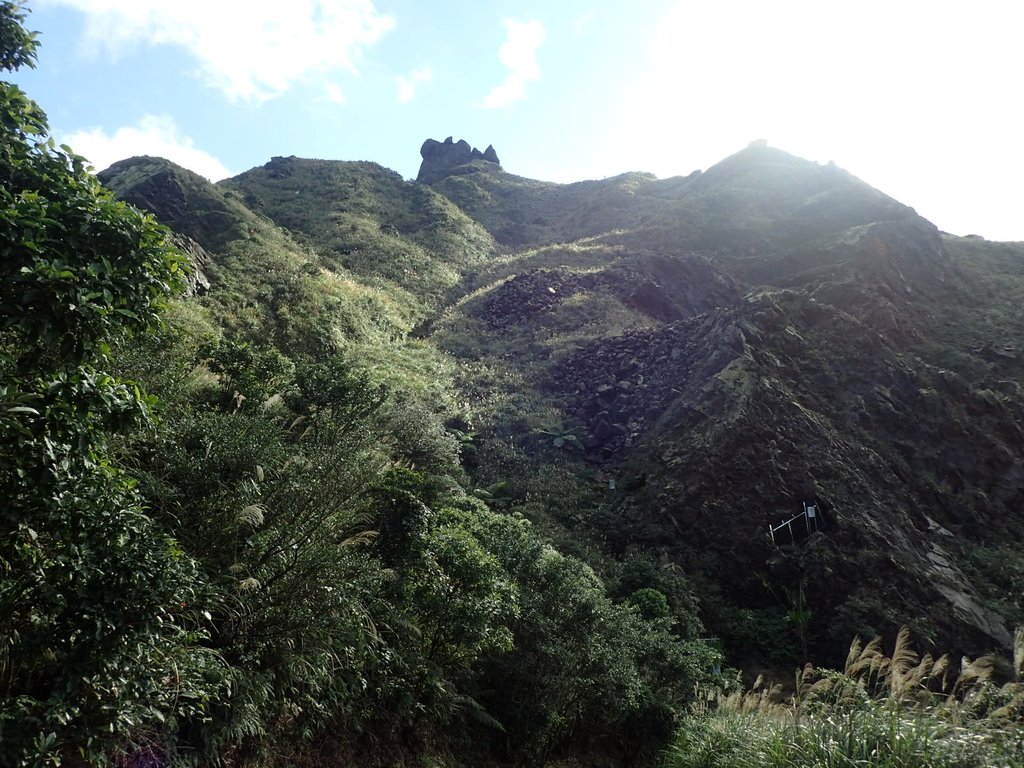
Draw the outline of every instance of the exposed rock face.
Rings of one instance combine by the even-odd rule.
[[[121,198],[138,208],[151,212],[163,223],[175,228],[171,235],[171,242],[189,258],[193,268],[187,279],[186,296],[201,295],[210,289],[210,282],[205,271],[211,261],[210,254],[192,237],[180,231],[182,222],[187,218],[190,208],[188,192],[177,170],[163,159],[146,157],[127,159],[114,164],[99,175],[100,180],[105,184],[118,181],[119,176],[135,177],[130,188],[120,190]]]
[[[907,615],[926,617],[936,631],[960,648],[1008,647],[1012,637],[1006,622],[975,585],[961,548],[983,531],[1007,538],[1014,536],[1012,519],[1024,486],[1024,472],[1014,450],[1024,438],[1019,402],[970,386],[962,377],[902,353],[881,333],[844,312],[793,291],[748,296],[734,305],[649,330],[636,330],[583,347],[551,368],[550,389],[563,396],[569,423],[578,424],[587,460],[620,467],[624,476],[645,476],[644,490],[624,502],[623,536],[653,548],[678,546],[732,566],[717,578],[736,594],[756,589],[746,574],[763,573],[779,582],[807,575],[806,600],[825,621],[819,641],[839,648],[842,638],[878,626],[879,617],[864,612],[864,601],[902,606]],[[802,500],[815,500],[827,516],[828,531],[800,549],[773,552],[759,532]],[[972,488],[983,494],[984,505],[971,503]]]
[[[148,157],[137,157],[119,161],[97,175],[99,180],[114,191],[125,202],[152,213],[158,221],[213,252],[226,242],[244,236],[244,230],[219,191],[205,179],[162,158]],[[286,166],[294,160],[290,158],[275,158],[267,166]],[[186,246],[182,249],[193,255],[193,248]]]
[[[141,157],[119,161],[100,173],[98,177],[103,184],[110,186],[121,174],[135,173],[138,177],[126,192],[120,195],[125,201],[141,209],[153,213],[161,222],[171,226],[185,214],[188,208],[187,194],[175,170],[165,161],[159,158]]]
[[[443,143],[432,139],[427,139],[422,146],[420,152],[423,159],[417,177],[417,182],[431,184],[453,174],[473,172],[472,168],[463,168],[478,159],[501,166],[494,147],[489,145],[483,153],[464,140],[454,142],[452,137],[448,137]]]
[[[269,162],[264,165],[265,170],[270,178],[279,179],[287,178],[293,175],[296,157],[293,155],[288,157],[278,156],[273,156]]]
[[[172,232],[171,239],[176,247],[189,257],[192,266],[192,270],[187,279],[186,296],[194,296],[206,293],[211,288],[211,283],[205,272],[212,260],[210,254],[197,242],[189,236]]]

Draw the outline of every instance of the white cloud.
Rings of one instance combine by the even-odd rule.
[[[511,19],[505,19],[506,39],[499,51],[499,60],[510,70],[505,80],[491,90],[479,105],[485,108],[499,108],[526,97],[526,84],[540,78],[540,70],[536,60],[536,52],[544,42],[546,32],[544,26],[538,21],[519,22]]]
[[[210,86],[220,89],[232,100],[262,101],[279,95],[308,74],[346,70],[355,74],[358,55],[394,26],[394,19],[376,12],[372,0],[273,0],[250,0],[244,3],[223,0],[45,0],[51,4],[73,7],[87,16],[86,44],[96,49],[104,48],[116,55],[137,44],[177,44],[189,50],[200,62],[202,76]]]
[[[397,98],[400,103],[405,103],[410,101],[414,98],[416,90],[418,84],[431,82],[432,77],[432,73],[429,67],[425,67],[414,71],[408,76],[400,76],[396,78],[398,85],[398,94]]]
[[[336,83],[328,82],[325,86],[325,97],[328,101],[337,105],[344,105],[348,102],[343,91]]]
[[[194,146],[191,138],[183,134],[170,116],[147,115],[135,125],[120,127],[111,135],[101,128],[82,130],[61,137],[61,141],[67,144],[78,154],[87,158],[92,165],[101,170],[121,159],[141,155],[162,157],[214,181],[233,175],[218,159]]]

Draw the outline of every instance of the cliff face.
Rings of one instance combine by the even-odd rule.
[[[708,632],[722,637],[734,660],[759,657],[788,642],[827,658],[841,656],[853,635],[887,632],[906,622],[938,645],[977,654],[1010,643],[1010,628],[1022,619],[1020,570],[1002,567],[1024,555],[1024,360],[1018,341],[1024,337],[1024,247],[944,236],[912,210],[833,166],[819,166],[764,146],[751,147],[704,172],[662,181],[644,173],[561,186],[506,174],[491,146],[484,152],[450,139],[424,142],[417,184],[371,164],[279,159],[200,194],[167,168],[116,167],[106,176],[120,192],[214,253],[230,231],[268,221],[287,229],[325,265],[415,307],[416,334],[429,353],[451,361],[474,435],[466,463],[475,488],[493,488],[494,503],[526,514],[561,546],[589,559],[605,574],[645,557],[695,591]],[[799,514],[805,502],[820,510],[812,535],[772,542],[769,529]],[[219,222],[211,195],[220,197],[252,218]]]

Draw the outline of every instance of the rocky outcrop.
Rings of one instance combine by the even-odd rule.
[[[292,176],[296,163],[297,158],[293,155],[288,157],[278,156],[273,156],[270,161],[263,166],[268,177],[274,179],[283,179]]]
[[[732,304],[649,329],[635,329],[582,346],[547,369],[545,392],[561,399],[565,422],[579,438],[584,459],[624,478],[644,476],[643,490],[624,496],[615,534],[633,546],[668,549],[695,569],[706,561],[731,563],[730,572],[714,576],[728,594],[756,594],[758,573],[776,584],[806,583],[806,601],[823,622],[815,627],[821,654],[842,646],[845,637],[890,631],[908,616],[920,616],[945,643],[966,652],[1010,645],[1009,621],[991,587],[978,580],[973,547],[1014,537],[1024,488],[1024,462],[1017,457],[1024,442],[1024,412],[1015,387],[984,388],[903,352],[889,335],[837,308],[792,290],[753,292]],[[775,549],[763,534],[767,527],[797,511],[801,500],[815,500],[827,516],[827,529],[799,547]],[[710,618],[717,631],[729,632],[727,619]],[[886,605],[900,605],[902,614],[886,618]]]
[[[196,241],[186,235],[172,232],[171,240],[175,247],[187,256],[192,267],[187,278],[186,296],[194,296],[206,293],[211,287],[210,281],[206,274],[206,269],[212,261],[210,254]]]
[[[176,168],[164,159],[145,156],[119,161],[100,173],[98,177],[103,184],[114,189],[122,199],[140,209],[150,212],[162,223],[173,227],[186,213],[189,207],[186,190],[180,179]]]
[[[176,232],[186,235],[210,251],[215,252],[228,241],[245,236],[245,227],[241,225],[237,213],[240,208],[233,210],[222,192],[202,177],[163,158],[142,156],[119,161],[97,175],[99,180],[125,202],[152,213],[156,219]]]
[[[472,164],[476,161],[482,161],[493,164],[500,169],[500,162],[492,145],[482,152],[463,140],[456,142],[449,136],[443,143],[432,139],[427,139],[422,146],[420,152],[423,159],[417,177],[417,182],[429,184],[439,181],[449,176],[472,172],[477,169]]]

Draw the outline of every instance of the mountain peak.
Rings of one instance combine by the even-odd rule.
[[[490,145],[482,152],[462,139],[456,142],[450,136],[443,142],[428,138],[421,147],[420,154],[423,159],[417,177],[417,182],[430,184],[457,173],[471,172],[470,170],[456,171],[455,169],[468,165],[478,160],[492,163],[500,169],[500,162],[494,148]]]

